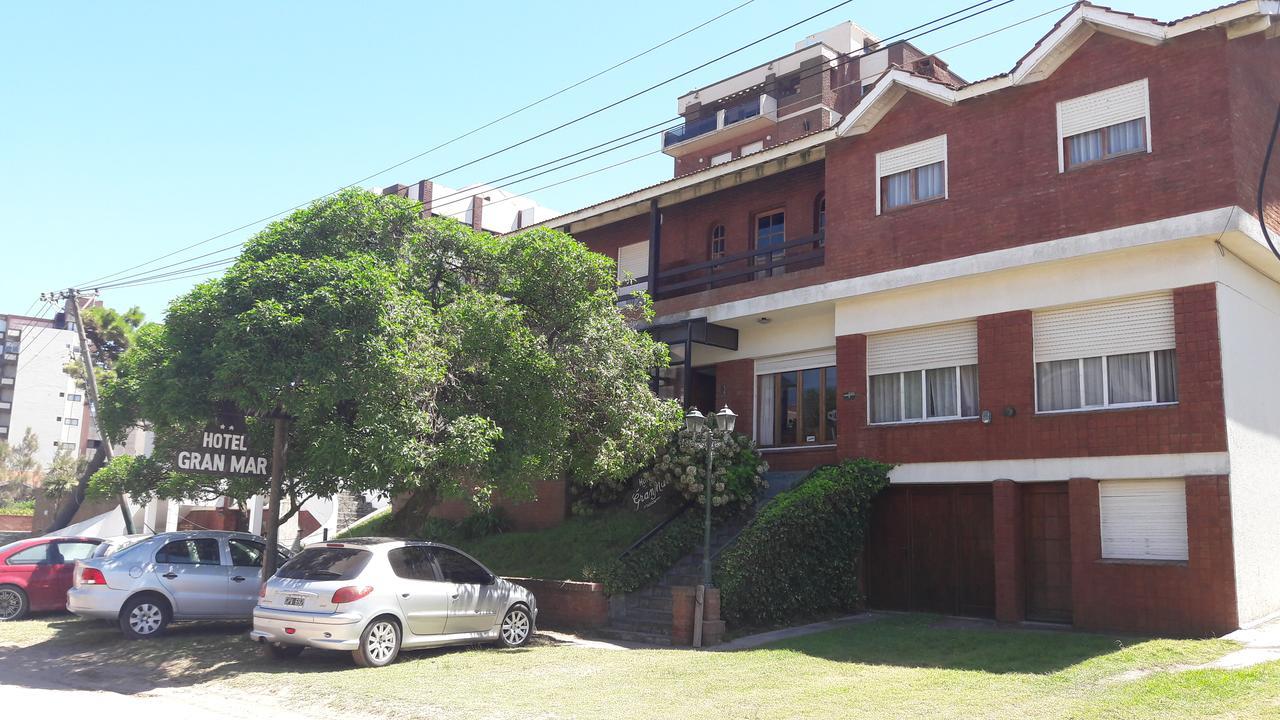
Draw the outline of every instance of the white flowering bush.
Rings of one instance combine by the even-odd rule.
[[[712,492],[711,497],[713,509],[736,511],[749,507],[767,486],[764,473],[769,469],[751,438],[741,434],[713,431],[714,467],[710,479]],[[707,442],[705,434],[696,436],[683,428],[672,437],[667,446],[660,451],[653,466],[642,475],[641,480],[653,487],[664,487],[676,494],[700,505],[705,505],[707,476],[706,462]]]

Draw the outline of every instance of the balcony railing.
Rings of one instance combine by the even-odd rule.
[[[824,236],[819,233],[810,236],[692,264],[667,269],[659,272],[653,291],[657,299],[664,299],[815,267],[822,265],[825,257]]]
[[[760,116],[770,116],[776,113],[777,103],[775,98],[767,94],[762,94],[753,97],[746,101],[730,107],[719,110],[713,115],[688,122],[681,126],[665,132],[663,138],[664,149]]]

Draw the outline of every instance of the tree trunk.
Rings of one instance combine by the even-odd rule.
[[[439,497],[438,493],[434,488],[428,489],[424,488],[410,494],[394,513],[391,522],[392,529],[397,533],[403,535],[414,535],[420,530],[430,511],[438,503]]]
[[[88,485],[91,477],[106,464],[105,439],[97,448],[92,458],[79,477],[76,487],[72,489],[64,503],[60,504],[54,519],[45,530],[46,533],[61,529],[70,524],[79,510],[86,495]]]

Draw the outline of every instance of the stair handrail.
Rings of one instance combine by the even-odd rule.
[[[618,556],[618,560],[624,559],[637,549],[645,544],[664,529],[672,522],[686,512],[693,504],[693,500],[686,500],[679,508],[665,518],[658,524],[643,535],[629,546]]]

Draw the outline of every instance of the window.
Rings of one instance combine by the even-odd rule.
[[[197,538],[176,541],[168,543],[158,551],[155,560],[156,564],[220,564],[220,557],[217,539],[211,538]]]
[[[966,321],[883,333],[869,336],[867,350],[868,384],[868,417],[871,424],[967,418],[978,417],[977,331],[975,321]]]
[[[755,238],[756,248],[760,249],[783,244],[785,240],[785,213],[781,210],[775,210],[757,215],[756,220]],[[785,255],[785,251],[778,251],[770,254],[755,257],[754,263],[760,265],[768,265],[775,262],[780,262]],[[761,271],[757,274],[757,278],[783,274],[786,266],[778,265]]]
[[[758,141],[742,146],[740,149],[739,157],[761,151],[763,148],[763,141]]]
[[[261,567],[265,549],[264,544],[253,541],[236,539],[229,539],[228,544],[232,565],[244,567]],[[278,555],[277,567],[281,566],[290,558],[281,551]]]
[[[1180,479],[1167,480],[1108,480],[1099,482],[1099,503],[1102,558],[1107,559],[1186,561],[1189,556],[1187,527],[1185,482]]]
[[[435,547],[433,550],[444,580],[459,584],[477,584],[482,585],[489,584],[493,579],[490,573],[473,561],[457,552],[443,547]]]
[[[729,151],[712,156],[710,163],[712,167],[721,164],[726,163],[733,159],[732,151]]]
[[[626,245],[618,248],[617,269],[618,283],[623,286],[619,289],[619,294],[626,294],[647,289],[647,282],[637,282],[638,280],[647,279],[649,258],[649,241],[642,242]]]
[[[884,211],[947,197],[948,190],[946,173],[947,135],[937,137],[877,154],[877,215]]]
[[[278,577],[289,579],[346,581],[356,578],[364,569],[372,557],[370,552],[355,548],[310,547],[305,549],[282,566],[277,573]]]
[[[779,447],[835,443],[837,433],[837,374],[834,366],[790,370],[758,375],[758,442],[762,447]]]
[[[1147,79],[1057,103],[1057,112],[1059,147],[1059,170],[1062,171],[1124,155],[1150,151],[1149,100]]]
[[[87,559],[93,556],[97,547],[98,543],[94,542],[60,542],[55,544],[54,552],[60,557],[62,563],[71,563],[75,561]]]
[[[67,417],[63,419],[64,424],[68,426],[78,426],[81,421],[77,418]]]
[[[27,565],[46,564],[50,545],[48,543],[30,547],[15,553],[9,557],[5,564],[9,565]]]
[[[814,232],[819,236],[818,245],[821,246],[825,245],[826,202],[825,193],[820,193],[815,202],[815,213]]]
[[[1178,399],[1178,379],[1172,298],[1168,292],[1036,312],[1033,318],[1033,335],[1035,347],[1036,406],[1038,412],[1067,411],[1108,407],[1175,403]]]
[[[717,224],[712,229],[711,234],[709,254],[709,258],[713,260],[725,257],[725,242],[726,232],[725,227],[721,224]]]
[[[81,402],[83,398],[82,394],[76,393],[66,394],[67,401],[76,402]]]
[[[77,443],[73,442],[63,442],[59,444],[56,443],[60,449],[69,452],[76,450]]]
[[[430,548],[426,546],[408,546],[388,551],[388,559],[394,573],[399,577],[407,579],[425,581],[439,581],[436,572]]]

